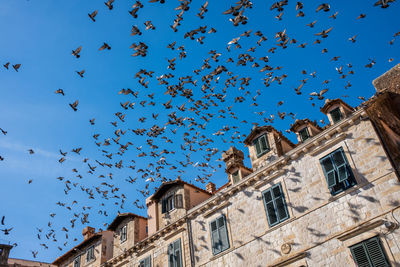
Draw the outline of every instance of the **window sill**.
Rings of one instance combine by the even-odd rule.
[[[224,255],[229,253],[235,249],[234,247],[231,247],[223,251],[216,255],[213,255],[210,259],[210,261],[212,261]]]

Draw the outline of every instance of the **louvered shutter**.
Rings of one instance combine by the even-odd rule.
[[[265,207],[267,214],[268,221],[270,225],[273,225],[277,223],[278,221],[277,215],[275,211],[274,203],[273,202],[271,189],[269,189],[263,194]]]
[[[174,261],[175,263],[174,256],[174,247],[173,243],[172,243],[168,245],[168,266],[171,267],[175,267],[174,264],[175,266]]]
[[[175,197],[175,207],[178,208],[183,208],[183,199],[182,194],[176,194]]]
[[[259,138],[260,139],[260,143],[261,149],[262,150],[261,153],[266,151],[269,150],[269,147],[266,135],[264,135]]]
[[[227,229],[226,225],[225,216],[220,216],[217,221],[219,237],[220,239],[220,251],[223,251],[229,248],[229,243]]]
[[[288,218],[289,217],[285,201],[284,196],[282,190],[281,184],[278,184],[272,189],[275,200],[277,212],[279,220],[280,221],[282,221]]]
[[[166,199],[162,199],[162,213],[165,213],[166,211]]]
[[[341,182],[345,181],[349,176],[347,160],[346,159],[344,153],[342,149],[339,149],[333,153],[332,157],[336,166],[337,171],[338,175],[338,181]]]
[[[388,262],[387,261],[383,250],[381,246],[380,241],[378,238],[373,238],[363,242],[365,243],[365,247],[368,253],[369,258],[372,264],[372,266],[378,266],[380,267],[389,266]]]
[[[257,156],[258,156],[262,153],[260,144],[259,139],[258,137],[253,143],[256,151]]]
[[[336,185],[336,174],[334,165],[330,156],[330,155],[320,160],[321,166],[322,164],[323,169],[327,182],[329,188],[330,188]]]
[[[181,252],[181,241],[179,238],[178,240],[174,242],[174,248],[175,252],[174,254],[175,258],[174,256],[175,262],[175,267],[182,267]]]
[[[370,266],[367,254],[365,249],[364,248],[363,244],[358,244],[350,248],[353,258],[358,267],[368,267]]]
[[[212,251],[214,255],[219,253],[220,252],[219,247],[219,234],[217,226],[217,221],[215,220],[210,223],[211,239],[212,247]]]
[[[151,256],[150,256],[146,258],[145,261],[145,267],[151,267]]]

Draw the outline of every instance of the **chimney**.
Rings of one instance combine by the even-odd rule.
[[[210,182],[208,183],[207,183],[206,187],[206,191],[207,191],[212,194],[216,191],[216,185],[214,183]]]
[[[1,244],[0,245],[0,267],[8,267],[8,261],[9,253],[12,247],[11,245]]]
[[[95,228],[87,226],[87,227],[84,228],[82,232],[82,234],[84,238],[84,240],[86,240],[93,236],[95,233]]]
[[[228,150],[222,153],[222,158],[225,163],[226,167],[225,171],[228,175],[228,178],[232,185],[233,184],[237,183],[240,179],[242,179],[250,173],[252,172],[252,171],[244,166],[244,153],[236,148],[232,146],[228,149]]]

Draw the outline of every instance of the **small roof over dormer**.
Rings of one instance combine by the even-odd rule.
[[[250,134],[248,135],[244,141],[243,141],[246,146],[252,145],[252,142],[255,138],[257,136],[261,133],[264,132],[272,132],[279,136],[281,139],[282,140],[286,142],[286,143],[294,148],[295,146],[295,144],[293,143],[287,138],[281,133],[283,132],[278,131],[273,127],[269,125],[265,125],[267,126],[259,126],[253,127],[253,128]]]
[[[290,131],[297,133],[299,129],[303,128],[301,127],[305,125],[307,125],[306,126],[314,128],[319,131],[319,132],[323,130],[316,122],[317,121],[312,121],[306,118],[307,119],[296,119],[295,123],[291,125]]]
[[[177,180],[162,183],[162,184],[150,198],[152,200],[159,200],[165,192],[169,190],[171,188],[178,185],[187,185],[207,194],[212,195],[212,194],[205,190],[198,187],[194,185],[183,181],[179,179],[175,179]]]
[[[122,213],[118,214],[112,222],[108,227],[107,230],[115,231],[118,226],[124,219],[129,218],[136,218],[134,217],[141,218],[147,220],[147,218],[139,215],[133,214],[135,213],[131,213],[127,212],[129,213]]]
[[[349,113],[353,112],[354,110],[354,108],[349,105],[339,98],[335,99],[326,99],[324,106],[321,108],[320,109],[324,114],[328,114],[336,105],[337,104],[342,107]]]

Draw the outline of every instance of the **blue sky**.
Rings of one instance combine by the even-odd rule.
[[[82,240],[81,231],[85,226],[80,221],[84,213],[89,213],[89,226],[105,229],[104,223],[110,223],[118,211],[146,215],[145,209],[139,209],[132,204],[137,198],[142,205],[145,198],[139,191],[149,184],[150,194],[162,181],[158,178],[152,183],[141,177],[136,171],[158,161],[162,157],[137,157],[143,151],[150,153],[151,149],[146,141],[150,137],[134,135],[130,129],[150,129],[154,124],[162,128],[168,120],[168,113],[176,112],[177,117],[184,117],[186,126],[167,125],[164,134],[154,139],[158,154],[163,148],[176,153],[164,155],[168,163],[176,166],[178,170],[169,170],[170,165],[159,171],[167,179],[181,178],[204,188],[195,177],[213,174],[209,179],[221,187],[227,180],[223,167],[218,167],[221,152],[234,145],[248,154],[241,141],[251,130],[253,122],[264,125],[264,119],[274,115],[273,126],[284,132],[295,121],[287,115],[284,120],[278,119],[278,112],[295,113],[297,118],[326,119],[319,109],[325,100],[309,100],[309,93],[327,88],[326,98],[342,98],[353,107],[362,103],[359,96],[368,98],[375,93],[371,81],[399,62],[399,38],[393,35],[400,30],[398,23],[399,3],[392,3],[388,9],[373,6],[374,1],[333,1],[329,12],[314,12],[320,2],[310,1],[304,2],[304,17],[296,17],[295,1],[286,6],[281,21],[274,18],[280,12],[268,10],[272,2],[254,1],[253,8],[245,11],[249,23],[235,27],[229,20],[232,16],[223,14],[235,1],[209,1],[208,10],[203,21],[195,15],[204,1],[193,1],[176,33],[171,28],[179,1],[169,1],[165,4],[143,2],[144,8],[139,10],[136,20],[129,14],[133,1],[116,0],[110,12],[102,1],[2,0],[0,4],[0,63],[11,62],[9,71],[0,65],[0,128],[8,131],[7,135],[0,134],[0,178],[0,217],[5,216],[5,226],[0,229],[14,227],[9,235],[0,234],[0,242],[19,243],[11,252],[11,257],[33,259],[31,251],[39,251],[36,259],[51,262]],[[188,110],[182,112],[176,108],[184,103],[187,109],[195,103],[182,96],[173,97],[165,94],[166,86],[158,84],[156,77],[172,72],[176,77],[169,79],[171,85],[178,83],[178,78],[189,75],[197,82],[197,87],[187,83],[184,87],[194,90],[192,99],[209,103],[209,108],[197,114]],[[225,81],[230,76],[221,73],[219,83],[213,81],[210,86],[217,93],[226,94],[224,103],[212,97],[217,106],[212,105],[201,90],[202,76],[209,73],[219,65],[224,65],[238,80],[235,86],[229,86],[224,93]],[[263,83],[266,74],[248,62],[246,66],[237,66],[238,55],[248,53],[263,67],[260,57],[269,56],[268,66],[283,68],[273,71],[273,76],[287,75],[280,86],[276,81],[266,88]],[[119,147],[111,139],[111,145],[98,147],[92,135],[100,134],[98,142],[117,137],[113,134],[116,129],[128,130],[119,143],[126,144],[129,140],[133,145],[122,155],[116,155]],[[183,37],[186,32],[205,25],[215,28],[218,32],[200,34],[195,37],[205,36],[204,44]],[[285,49],[278,47],[273,54],[267,51],[276,46],[275,34],[286,29],[289,38],[298,40]],[[192,146],[198,151],[182,150],[184,132],[189,132],[188,139],[213,140],[200,152],[198,142]],[[193,70],[202,66],[211,49],[222,54],[218,62],[209,59],[211,68],[194,75]],[[132,57],[131,43],[145,42],[149,47],[147,57]],[[134,76],[139,69],[154,70],[153,77],[146,77],[148,88],[142,87]],[[228,42],[251,28],[251,37],[240,37],[241,49],[226,49]],[[177,46],[184,45],[187,57],[179,61],[179,52],[165,47],[175,40]],[[202,129],[189,130],[189,117],[203,125],[208,114],[214,114]],[[327,38],[321,39],[321,44],[312,44],[317,38],[314,33],[333,27]],[[100,167],[95,161],[113,163],[123,160],[123,169]],[[195,163],[207,162],[207,148],[219,150],[210,159],[208,168],[200,168]],[[138,98],[118,94],[123,87],[139,92]],[[119,189],[107,199],[102,198],[95,190]],[[336,69],[341,65],[345,74],[352,69],[355,73],[342,79]],[[250,85],[241,90],[239,78],[250,77]],[[132,25],[137,25],[143,34],[139,36],[130,36]],[[304,79],[308,79],[299,96],[293,91]],[[144,21],[151,20],[157,29],[145,31]],[[258,46],[259,37],[253,35],[259,29],[267,39]],[[78,60],[70,52],[80,46],[84,47]],[[168,60],[176,57],[176,70],[167,69]],[[124,110],[119,103],[135,102],[134,109]],[[212,135],[225,126],[231,127],[223,136]],[[78,111],[74,112],[68,105],[79,99]],[[116,111],[126,114],[125,122],[121,122],[115,115]],[[92,22],[87,14],[98,10],[96,22]],[[111,46],[111,50],[98,51],[104,41]],[[67,154],[65,163],[60,164],[60,149]],[[185,167],[180,166],[179,161],[186,161],[187,155],[192,163]],[[174,108],[166,110],[162,104],[170,100]],[[64,193],[66,180],[71,181],[69,194]],[[11,64],[23,64],[18,72],[13,71]],[[55,237],[49,240],[44,236],[54,229]],[[88,173],[88,164],[97,167],[93,174]],[[125,181],[130,176],[139,178],[132,184]],[[377,61],[371,69],[364,66],[371,60]],[[53,92],[60,88],[64,89],[65,97]],[[241,137],[229,143],[236,130]],[[93,191],[94,199],[89,199],[85,189]],[[125,205],[121,209],[121,193],[126,196]],[[82,146],[80,156],[70,151]],[[242,103],[235,103],[235,97],[246,97]],[[84,79],[75,72],[85,69]],[[347,39],[357,34],[355,44]],[[71,221],[76,213],[75,227],[71,228]],[[260,91],[255,107],[252,99]],[[314,28],[304,26],[316,20]],[[174,143],[166,143],[162,136],[171,139]],[[236,119],[227,114],[230,108],[235,115]],[[367,15],[364,19],[355,19],[362,13]],[[285,134],[295,143],[295,135]],[[59,201],[72,209],[58,206]],[[328,18],[337,11],[337,19]],[[255,52],[247,52],[250,47],[256,47]],[[147,118],[143,124],[137,120],[143,117]],[[308,43],[304,49],[297,46],[303,43]],[[112,160],[104,156],[113,152]],[[64,231],[63,227],[68,228],[68,240]],[[230,56],[235,63],[225,62]],[[95,117],[95,126],[88,122]],[[151,117],[159,112],[157,121]],[[110,124],[117,120],[117,128]],[[320,53],[324,47],[329,53]],[[30,155],[28,149],[32,149],[36,152]],[[129,165],[135,165],[135,170],[129,169]],[[56,177],[65,177],[61,182]],[[44,250],[43,243],[50,247]],[[156,106],[148,105],[152,100]],[[279,100],[285,102],[278,107]],[[144,107],[139,103],[146,100]],[[348,81],[352,86],[346,89]],[[309,75],[315,71],[316,77]],[[153,100],[148,95],[154,93]],[[170,132],[177,128],[176,134]]]

